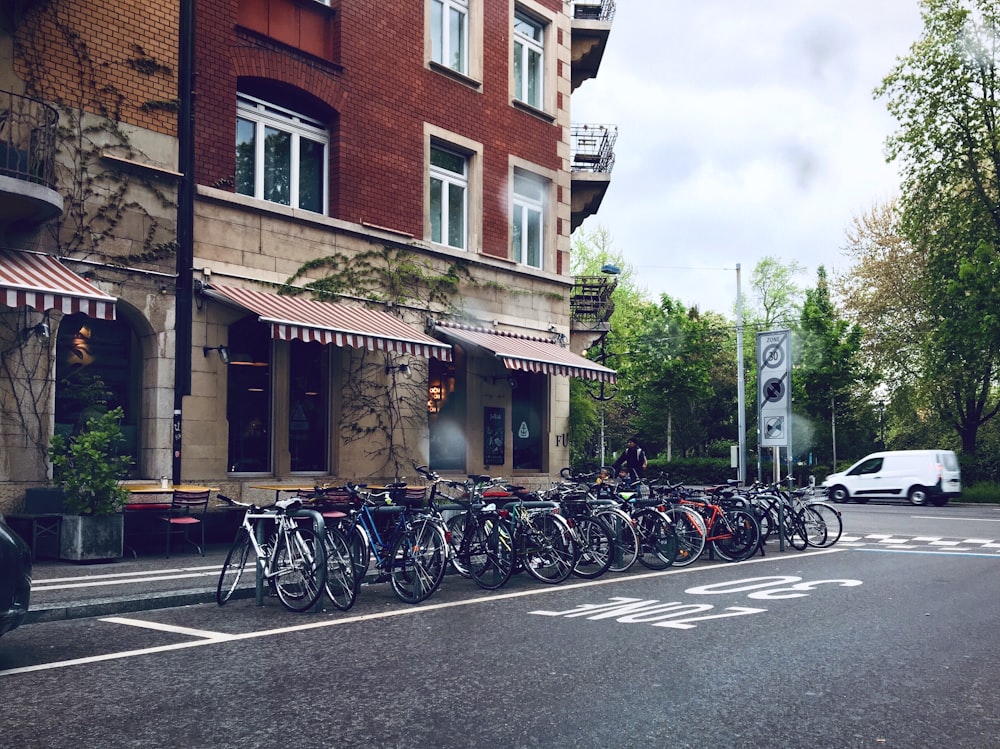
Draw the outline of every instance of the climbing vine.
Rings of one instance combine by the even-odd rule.
[[[434,264],[431,259],[405,248],[384,246],[352,255],[340,253],[307,262],[287,281],[278,293],[297,294],[309,290],[320,301],[339,301],[346,297],[359,299],[371,307],[381,307],[398,317],[419,316],[421,325],[428,314],[452,314],[457,312],[463,286],[478,287],[464,263]],[[416,460],[410,436],[426,428],[426,365],[422,359],[407,363],[410,370],[405,373],[392,353],[360,350],[349,358],[342,409],[341,434],[345,443],[361,443],[368,458],[387,476],[401,478]],[[298,287],[292,285],[318,272],[325,274]]]
[[[120,61],[95,57],[86,40],[76,27],[62,0],[52,0],[24,16],[15,38],[15,56],[24,69],[25,93],[54,105],[59,110],[57,180],[65,204],[61,216],[46,226],[60,255],[77,259],[96,259],[113,264],[169,260],[176,254],[173,225],[165,225],[161,217],[175,215],[177,200],[153,180],[127,171],[104,157],[108,154],[137,161],[147,159],[123,123],[126,104],[142,111],[176,112],[176,100],[131,102],[115,84],[107,81],[106,69],[110,64],[123,65],[138,74],[151,77],[172,77],[174,69],[150,56],[139,44],[124,45]],[[56,49],[69,58],[73,86],[51,75],[51,63]],[[144,227],[141,237],[122,236],[123,227],[129,235],[139,226]]]
[[[1,390],[0,410],[3,414],[3,421],[18,430],[22,446],[34,452],[39,462],[44,461],[47,454],[47,417],[52,385],[50,378],[52,356],[49,341],[49,316],[24,307],[0,314],[0,339],[3,343],[0,352],[0,365],[5,379],[11,386]]]
[[[12,34],[15,70],[24,82],[24,94],[54,106],[59,114],[56,138],[56,184],[63,201],[62,215],[44,225],[34,242],[59,256],[114,265],[130,265],[138,262],[172,264],[178,250],[173,222],[163,219],[176,215],[177,204],[170,185],[166,189],[143,173],[123,168],[121,159],[149,164],[148,156],[134,142],[135,127],[125,124],[125,110],[163,112],[163,117],[173,117],[176,110],[173,101],[133,101],[110,81],[107,71],[126,66],[133,78],[159,80],[159,89],[175,75],[171,66],[160,62],[139,45],[121,41],[121,49],[96,54],[77,25],[80,14],[91,13],[68,0],[15,0],[2,8],[0,19]],[[34,451],[44,466],[51,426],[53,353],[48,337],[50,315],[24,309],[0,317],[0,368],[13,387],[5,391],[0,407],[10,432],[23,435],[23,447]],[[41,329],[37,320],[45,322],[45,336],[24,333]]]

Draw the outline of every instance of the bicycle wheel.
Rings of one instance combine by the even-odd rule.
[[[796,550],[804,550],[808,545],[808,533],[805,522],[803,510],[787,507],[784,509],[785,537],[787,542]]]
[[[475,532],[462,553],[474,582],[483,589],[494,590],[506,584],[512,575],[514,567],[514,553],[509,524],[495,515],[485,515],[477,518]]]
[[[599,517],[585,517],[573,518],[573,528],[580,550],[571,574],[586,579],[594,579],[604,574],[610,567],[614,557],[615,541],[609,528]]]
[[[400,599],[408,603],[417,603],[429,597],[441,584],[447,563],[446,536],[439,523],[430,518],[419,518],[408,523],[396,540],[391,551],[390,578],[393,590]]]
[[[466,542],[466,536],[470,531],[468,527],[474,523],[469,512],[465,512],[448,519],[446,523],[450,547],[449,562],[453,569],[461,576],[467,578],[471,576],[468,565],[469,550],[474,543],[474,535]],[[474,534],[476,530],[474,526],[471,532]]]
[[[335,607],[343,611],[349,610],[355,602],[358,590],[355,579],[355,570],[348,543],[340,531],[332,527],[326,527],[326,556],[327,572],[325,589],[328,597]]]
[[[241,527],[238,532],[224,562],[217,585],[216,598],[218,605],[223,605],[229,601],[238,586],[248,559],[252,556],[253,547],[248,531]]]
[[[707,532],[704,521],[696,511],[680,506],[672,506],[665,511],[671,521],[678,540],[678,548],[673,565],[682,567],[690,564],[700,557],[705,547]]]
[[[549,512],[540,512],[523,519],[517,529],[521,546],[519,552],[524,567],[532,577],[542,582],[554,584],[564,581],[571,575],[576,562],[578,549],[566,520]]]
[[[280,532],[277,537],[277,545],[273,556],[275,585],[279,599],[288,610],[296,612],[303,612],[313,607],[325,591],[326,575],[326,562],[325,543],[320,540],[311,528],[295,527]]]
[[[767,498],[759,497],[752,501],[751,505],[753,513],[759,524],[762,542],[766,542],[777,527],[777,512],[776,505]]]
[[[658,570],[667,568],[675,562],[680,545],[678,536],[669,517],[663,512],[650,508],[646,508],[635,512],[636,530],[640,542],[638,556],[638,562],[649,569]]]
[[[359,590],[367,575],[369,567],[371,554],[371,547],[367,533],[359,523],[352,526],[345,535],[351,559],[354,567],[353,571],[355,586]]]
[[[760,539],[760,528],[752,513],[739,509],[726,511],[722,520],[715,522],[717,526],[722,523],[720,530],[724,530],[724,536],[712,542],[715,553],[725,561],[742,561],[751,557],[759,549]]]
[[[598,511],[598,517],[606,523],[611,530],[615,545],[615,549],[609,570],[615,572],[625,572],[633,566],[638,556],[639,540],[631,517],[621,512],[614,510]]]
[[[819,501],[807,503],[803,509],[808,510],[806,524],[808,530],[811,516],[813,524],[822,524],[825,534],[820,542],[818,534],[807,533],[807,541],[810,545],[822,548],[831,546],[837,542],[841,536],[843,526],[841,514],[834,506]]]

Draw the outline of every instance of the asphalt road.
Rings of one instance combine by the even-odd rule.
[[[999,734],[1000,597],[996,595],[1000,556],[1000,508],[845,505],[845,538],[832,550],[775,552],[740,564],[705,562],[661,573],[639,572],[547,587],[519,576],[500,592],[487,593],[452,575],[432,599],[416,607],[398,603],[386,584],[366,587],[352,612],[292,615],[271,599],[260,609],[250,601],[184,607],[112,617],[32,624],[0,638],[0,734],[6,747],[38,747],[310,747],[774,747],[994,748]]]

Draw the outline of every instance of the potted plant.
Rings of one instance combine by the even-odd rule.
[[[49,454],[53,467],[53,479],[64,491],[64,512],[61,531],[61,558],[73,561],[100,561],[121,558],[123,550],[124,517],[122,511],[129,493],[120,483],[128,474],[132,459],[119,453],[124,440],[120,422],[124,414],[119,407],[103,414],[90,417],[80,431],[70,436],[54,435],[51,441]]]

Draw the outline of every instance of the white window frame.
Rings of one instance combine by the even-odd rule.
[[[330,133],[322,122],[264,100],[240,93],[237,100],[237,118],[251,122],[255,127],[254,186],[253,198],[264,200],[264,160],[266,140],[266,128],[270,127],[291,135],[289,201],[288,205],[298,210],[310,210],[299,207],[299,179],[300,143],[303,138],[322,144],[321,183],[322,194],[319,213],[326,215],[328,209],[329,189],[329,163]]]
[[[515,99],[538,110],[544,110],[546,99],[546,40],[549,24],[517,8],[514,13],[512,70],[514,88],[513,93]],[[536,87],[535,101],[528,98],[530,61],[532,52],[538,54],[538,64],[534,83]],[[523,33],[519,28],[519,24],[526,24],[537,30],[540,38],[536,39]],[[520,61],[520,76],[517,75],[518,63]]]
[[[430,144],[428,163],[429,171],[428,194],[429,216],[433,207],[430,203],[430,197],[435,181],[441,184],[441,217],[440,224],[441,236],[436,239],[430,231],[430,240],[434,243],[461,250],[468,250],[470,237],[469,218],[470,183],[471,168],[469,155],[449,144],[434,140]],[[450,212],[451,192],[458,189],[462,190],[461,212],[462,230],[461,245],[450,244],[449,239],[453,218]],[[463,173],[459,173],[433,164],[433,153],[435,149],[462,159]],[[433,219],[429,223],[433,228]]]
[[[431,58],[434,62],[464,75],[469,76],[470,42],[470,0],[430,0],[431,10],[430,18],[431,46]],[[451,19],[453,15],[460,17],[460,30],[461,40],[453,40]],[[457,66],[452,62],[456,52],[455,46],[460,43],[461,48]],[[441,9],[438,23],[434,23],[434,10],[437,6]]]
[[[516,263],[540,270],[544,267],[546,241],[546,199],[549,187],[547,180],[529,172],[521,170],[514,170],[512,179],[511,259]],[[529,225],[533,215],[538,221],[537,248],[537,262],[532,262],[530,255],[531,248],[529,245],[530,233],[524,229]],[[518,191],[518,182],[523,180],[535,188],[537,195],[530,195]]]

